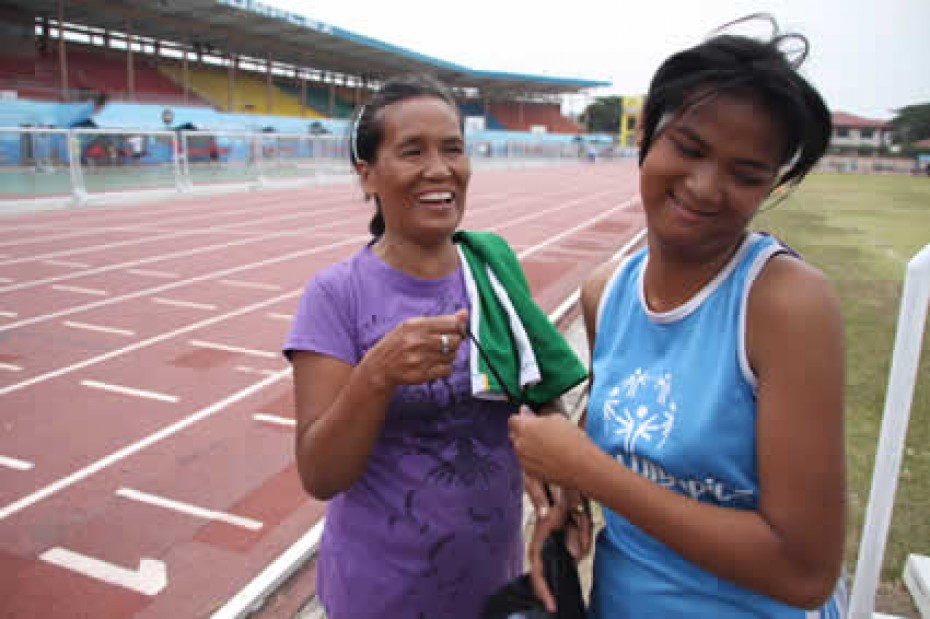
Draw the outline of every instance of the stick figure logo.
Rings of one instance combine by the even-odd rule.
[[[613,388],[604,404],[604,429],[606,435],[623,439],[625,452],[634,454],[637,443],[657,441],[656,446],[661,449],[674,427],[677,411],[677,405],[671,396],[672,388],[672,376],[668,372],[656,377],[638,368],[617,386]]]

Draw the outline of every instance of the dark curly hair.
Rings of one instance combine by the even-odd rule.
[[[769,15],[759,13],[742,18],[719,28],[716,35],[693,47],[677,53],[668,58],[655,73],[649,87],[644,108],[639,160],[641,166],[665,119],[683,114],[690,109],[722,94],[753,98],[770,110],[785,139],[785,148],[779,165],[785,168],[776,182],[776,187],[799,183],[827,150],[832,132],[831,114],[820,94],[798,71],[809,50],[808,42],[802,35],[780,33],[775,19]],[[730,26],[756,20],[765,20],[771,24],[773,32],[767,41],[746,36],[719,33]]]

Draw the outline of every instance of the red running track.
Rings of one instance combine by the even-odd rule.
[[[279,350],[304,283],[317,269],[349,255],[365,242],[370,209],[354,182],[298,188],[2,216],[0,231],[0,611],[1,617],[205,617],[223,604],[321,518],[324,506],[302,493],[293,462],[293,405],[289,369]],[[465,228],[497,231],[508,239],[520,257],[537,301],[549,313],[600,263],[615,253],[642,225],[634,164],[614,163],[506,170],[475,170],[469,197]]]

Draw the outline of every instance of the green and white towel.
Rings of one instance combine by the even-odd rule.
[[[491,399],[506,399],[506,392],[520,396],[522,401],[535,408],[555,399],[585,379],[588,372],[571,347],[532,298],[530,289],[516,255],[504,239],[492,233],[458,231],[453,237],[461,254],[466,288],[471,308],[469,323],[471,332],[475,334],[490,362],[478,350],[470,340],[472,392],[476,397]],[[491,368],[498,372],[506,387],[505,392]]]

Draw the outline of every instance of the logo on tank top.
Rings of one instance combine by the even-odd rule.
[[[737,488],[712,476],[695,479],[677,476],[667,471],[660,463],[661,459],[656,452],[652,455],[656,460],[637,452],[637,448],[644,449],[647,445],[659,450],[663,447],[675,426],[678,408],[672,394],[672,374],[667,372],[654,375],[639,368],[611,390],[603,405],[603,429],[606,438],[622,441],[622,448],[614,457],[636,473],[664,487],[678,490],[695,499],[719,504],[752,506],[755,502],[755,492],[750,489]]]
[[[626,453],[634,454],[639,443],[654,443],[658,449],[663,446],[675,425],[677,406],[671,395],[672,387],[672,377],[670,373],[653,376],[641,369],[637,370],[611,390],[604,404],[604,431],[606,436],[621,439]]]

